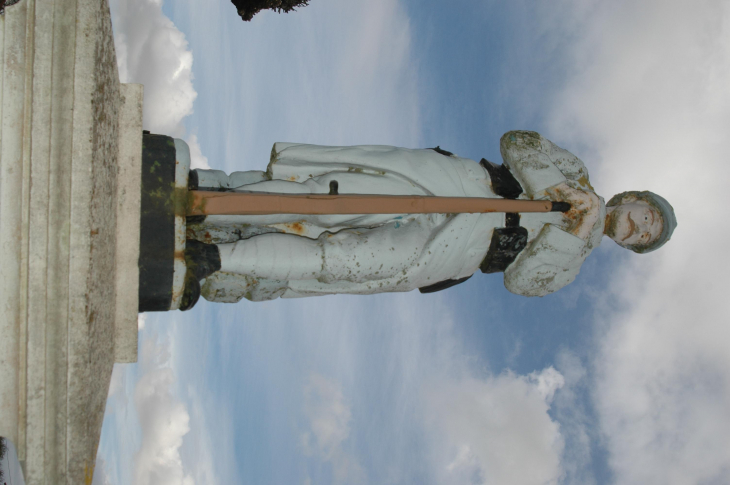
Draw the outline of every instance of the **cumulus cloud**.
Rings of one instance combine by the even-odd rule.
[[[508,484],[556,484],[566,475],[563,463],[566,448],[561,426],[554,415],[555,403],[564,401],[564,394],[573,392],[569,387],[583,376],[567,365],[558,370],[550,367],[524,374],[507,371],[496,374],[485,369],[483,360],[469,353],[454,330],[452,307],[442,298],[415,301],[414,295],[392,295],[394,305],[377,309],[358,302],[336,310],[337,316],[331,318],[343,324],[335,330],[325,332],[322,327],[302,326],[307,329],[296,341],[306,348],[337,348],[339,357],[330,372],[334,377],[312,374],[306,380],[303,402],[307,426],[300,434],[301,449],[309,456],[331,465],[334,475],[336,459],[344,458],[364,468],[361,483]],[[317,320],[329,321],[325,312],[334,310],[328,307],[317,313]],[[358,345],[374,350],[357,358]],[[350,474],[339,483],[360,483]],[[357,318],[367,313],[369,326]],[[311,474],[312,484],[321,477]]]
[[[169,364],[169,351],[166,345],[159,345],[154,337],[143,342],[140,353],[140,366],[144,373],[135,386],[134,401],[142,433],[140,447],[134,458],[134,483],[144,485],[194,485],[195,481],[184,468],[180,454],[183,438],[189,431],[189,414],[185,405],[172,396],[172,387],[175,382],[175,375]]]
[[[561,483],[565,484],[590,485],[597,483],[593,467],[594,453],[599,434],[595,429],[595,419],[591,412],[590,399],[586,390],[589,382],[587,370],[577,355],[569,350],[564,349],[557,355],[556,364],[558,370],[564,381],[564,385],[555,396],[551,408],[551,415],[560,425],[560,431],[565,443],[565,447],[561,461],[563,472]]]
[[[351,411],[345,400],[340,386],[318,374],[311,374],[307,384],[304,388],[305,404],[304,410],[309,422],[311,430],[302,435],[302,442],[305,450],[308,454],[317,453],[328,459],[341,447],[343,442],[349,436],[349,423],[351,419]]]
[[[106,468],[106,464],[102,457],[97,456],[96,464],[95,464],[93,476],[92,480],[91,485],[112,485],[112,481],[108,475]]]
[[[122,365],[115,365],[113,368],[107,398],[109,399],[116,395],[123,390],[123,383],[125,376],[125,367]]]
[[[193,166],[197,168],[208,168],[207,159],[203,156],[196,135],[187,136],[183,120],[193,112],[193,104],[197,96],[193,83],[193,56],[185,36],[162,11],[162,0],[129,0],[112,2],[113,23],[118,65],[121,83],[144,83],[143,127],[152,132],[186,139],[190,145]]]
[[[207,389],[201,394],[197,386],[187,385],[185,398],[190,416],[190,430],[186,437],[180,451],[183,462],[196,484],[242,483],[235,469],[236,456],[235,433],[231,426],[235,419],[235,414],[229,411],[227,403],[212,399]]]
[[[729,287],[724,276],[730,269],[725,243],[730,235],[726,220],[726,182],[730,177],[726,145],[730,121],[730,3],[720,0],[694,2],[653,0],[644,2],[593,2],[561,24],[571,26],[575,40],[569,78],[551,113],[551,130],[573,145],[587,147],[585,155],[593,160],[592,181],[602,195],[629,189],[650,189],[662,194],[674,205],[679,224],[672,241],[656,253],[640,257],[611,250],[616,262],[598,312],[599,336],[594,365],[598,376],[592,391],[611,465],[618,483],[721,483],[730,474],[730,449],[726,444],[730,429],[730,335],[725,304]],[[565,11],[582,2],[567,0]]]
[[[146,325],[147,315],[146,313],[139,313],[138,316],[138,330],[140,331],[144,329]]]
[[[191,165],[192,168],[209,169],[211,168],[208,162],[208,158],[202,154],[200,144],[196,133],[192,133],[187,136],[186,140],[188,144],[190,149]]]
[[[335,483],[364,483],[364,471],[352,454],[347,449],[345,443],[350,434],[350,423],[352,416],[350,407],[344,395],[340,384],[319,374],[312,373],[304,387],[304,414],[307,419],[307,430],[302,433],[300,437],[302,448],[306,455],[314,456],[327,463],[331,464]]]
[[[510,372],[495,376],[446,379],[430,384],[426,393],[426,407],[425,416],[428,428],[432,430],[433,460],[436,465],[437,483],[510,484],[536,484],[557,483],[562,473],[560,460],[564,445],[559,426],[548,414],[550,403],[556,391],[564,385],[563,375],[550,367],[523,377]]]

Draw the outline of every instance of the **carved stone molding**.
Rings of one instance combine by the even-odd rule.
[[[4,8],[15,4],[20,2],[22,0],[0,0],[0,15],[4,14]]]

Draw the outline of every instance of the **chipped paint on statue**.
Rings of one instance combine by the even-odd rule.
[[[482,265],[494,245],[489,246],[496,229],[515,225],[527,234],[524,249],[518,248],[503,268],[505,286],[513,293],[528,296],[543,296],[564,287],[575,279],[583,262],[600,243],[605,230],[620,244],[641,253],[655,249],[670,237],[676,223],[670,204],[651,192],[632,192],[610,202],[608,212],[604,200],[595,193],[582,160],[534,132],[512,131],[501,137],[500,148],[507,174],[522,191],[518,198],[570,202],[569,212],[527,213],[509,218],[504,213],[458,214],[208,216],[203,221],[189,218],[187,237],[217,246],[220,270],[208,276],[202,284],[202,296],[211,301],[234,302],[244,298],[254,301],[341,293],[364,294],[448,287],[472,276]],[[478,197],[516,196],[501,193],[491,181],[487,165],[466,159],[437,148],[416,150],[386,146],[329,147],[276,142],[267,171],[225,173],[213,170],[197,170],[198,187],[202,190],[228,190],[258,192],[327,194],[335,181],[340,193]]]

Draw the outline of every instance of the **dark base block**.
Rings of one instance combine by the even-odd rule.
[[[139,312],[162,311],[170,311],[172,299],[175,249],[175,188],[176,152],[173,137],[145,133],[143,137],[141,215],[139,271]]]

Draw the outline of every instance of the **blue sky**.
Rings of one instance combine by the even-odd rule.
[[[264,169],[274,141],[340,145],[373,143],[412,147],[440,146],[467,158],[501,161],[497,140],[510,129],[534,129],[584,159],[597,192],[605,197],[626,189],[654,189],[674,203],[680,225],[670,245],[645,257],[627,253],[607,240],[591,255],[574,284],[549,297],[529,299],[507,293],[500,275],[480,275],[444,293],[328,297],[230,305],[199,303],[190,313],[148,314],[141,321],[139,363],[115,366],[99,452],[96,483],[134,484],[522,483],[722,483],[730,471],[730,363],[725,299],[728,259],[721,245],[727,234],[719,208],[729,201],[721,181],[728,179],[725,141],[730,123],[730,6],[720,1],[624,1],[492,2],[486,1],[312,0],[311,5],[287,16],[266,12],[243,24],[227,1],[116,0],[111,3],[122,81],[145,83],[145,129],[188,139],[197,165],[227,170]]]

